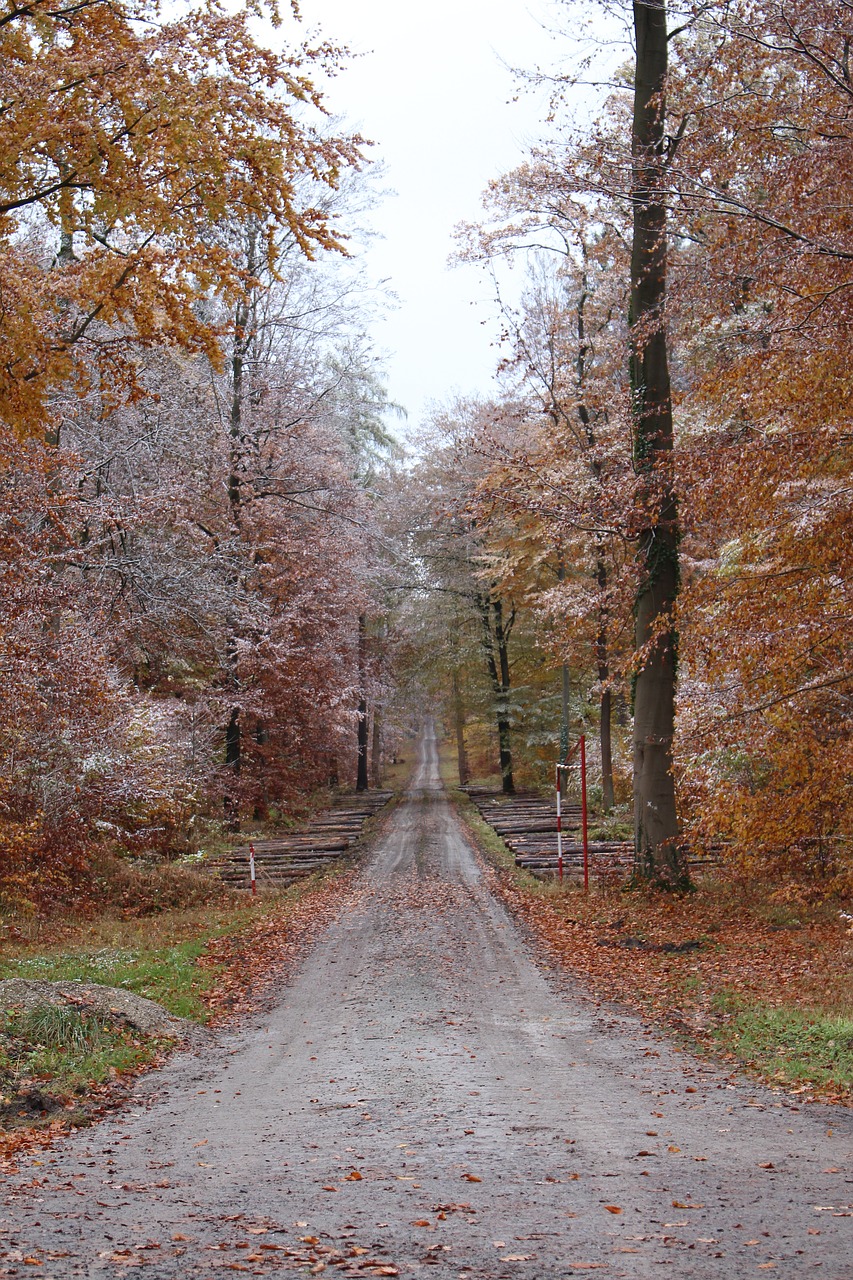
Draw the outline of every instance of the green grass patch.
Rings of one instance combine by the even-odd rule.
[[[714,997],[712,1007],[721,1021],[714,1031],[714,1038],[721,1048],[736,1055],[746,1066],[780,1083],[792,1085],[812,1085],[825,1089],[837,1088],[839,1092],[853,1088],[853,1017],[763,1004],[749,1004],[731,993],[723,992]]]
[[[122,988],[157,1002],[177,1016],[201,1022],[206,1020],[202,996],[212,983],[214,975],[196,965],[209,939],[220,935],[215,934],[170,946],[138,951],[110,948],[95,951],[75,950],[61,954],[43,954],[5,962],[0,967],[0,977],[15,977],[53,982],[75,980]]]
[[[115,1074],[139,1067],[155,1057],[164,1040],[141,1039],[129,1030],[105,1018],[68,1007],[42,1007],[37,1009],[8,1011],[0,1019],[0,1105],[15,1115],[15,1095],[27,1086],[44,1086],[52,1096],[63,1097],[86,1092],[92,1085],[105,1082]]]
[[[80,928],[65,945],[42,948],[28,947],[20,955],[0,957],[0,977],[50,981],[77,980],[122,988],[159,1003],[172,1014],[202,1023],[207,1017],[202,997],[216,981],[216,969],[197,964],[209,941],[238,931],[278,902],[277,896],[267,900],[203,908],[129,921],[106,918]]]

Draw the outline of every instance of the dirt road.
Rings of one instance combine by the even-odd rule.
[[[397,810],[345,912],[309,954],[296,978],[257,1023],[195,1057],[185,1055],[150,1079],[146,1104],[56,1145],[8,1188],[0,1238],[0,1275],[214,1277],[237,1271],[263,1276],[300,1269],[306,1274],[537,1278],[597,1273],[603,1277],[822,1277],[837,1280],[853,1277],[851,1114],[824,1106],[799,1110],[777,1094],[732,1086],[725,1076],[680,1053],[630,1019],[563,992],[539,969],[511,920],[489,893],[484,876],[438,786],[434,740],[426,733],[413,791]]]

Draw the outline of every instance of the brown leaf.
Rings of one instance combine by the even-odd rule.
[[[614,1205],[604,1205],[605,1209],[612,1214],[621,1214],[623,1211],[621,1207]]]
[[[481,1178],[475,1175],[468,1173],[462,1175],[463,1179],[473,1183],[479,1183],[483,1180]]]

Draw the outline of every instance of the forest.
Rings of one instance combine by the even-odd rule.
[[[853,320],[853,6],[846,0],[697,0],[602,6],[628,23],[624,53],[592,120],[577,121],[570,104],[578,80],[599,81],[595,50],[569,74],[526,72],[550,97],[547,137],[484,192],[482,219],[459,230],[456,254],[465,262],[522,264],[519,297],[495,301],[504,334],[490,397],[447,396],[440,386],[429,422],[404,424],[367,333],[376,295],[358,260],[374,194],[374,146],[330,114],[318,85],[349,59],[332,37],[283,45],[275,4],[221,5],[214,0],[2,0],[0,33],[0,915],[11,920],[88,908],[120,865],[197,860],[247,830],[272,829],[323,804],[335,789],[380,787],[425,709],[437,709],[457,778],[508,793],[552,788],[555,764],[581,733],[588,740],[591,798],[599,819],[634,840],[633,877],[663,890],[689,887],[688,857],[702,854],[800,895],[842,902],[853,892],[851,324]],[[570,42],[573,6],[565,0],[554,9]]]

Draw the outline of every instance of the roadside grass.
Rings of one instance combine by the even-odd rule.
[[[780,1084],[818,1089],[822,1092],[842,1093],[853,1088],[853,1016],[835,1015],[786,1007],[775,1007],[760,1003],[752,1005],[732,993],[720,991],[712,1002],[717,1018],[712,1034],[718,1046],[744,1064],[751,1071]]]
[[[215,981],[215,972],[197,964],[212,940],[246,927],[261,914],[273,908],[279,895],[261,896],[255,903],[234,901],[231,895],[225,901],[198,908],[132,919],[110,916],[63,926],[61,940],[48,946],[31,945],[17,949],[17,954],[9,954],[9,943],[0,948],[0,979],[19,978],[57,982],[77,980],[122,988],[161,1004],[172,1014],[202,1023],[208,1019],[203,997]]]
[[[135,1071],[153,1059],[169,1042],[166,1038],[144,1039],[106,1019],[74,1008],[44,1008],[8,1011],[0,1017],[0,1115],[5,1109],[7,1124],[13,1117],[30,1119],[29,1108],[19,1111],[22,1096],[32,1105],[32,1090],[36,1088],[37,1108],[50,1114],[52,1108],[38,1088],[38,1084],[48,1084],[51,1099],[87,1094],[93,1085],[102,1084],[118,1075]]]
[[[50,940],[4,939],[0,944],[0,979],[17,978],[55,982],[77,980],[121,988],[157,1002],[173,1014],[201,1025],[251,999],[292,943],[292,935],[307,929],[347,880],[345,866],[332,866],[283,890],[260,892],[255,899],[224,889],[220,899],[200,906],[131,918],[113,914],[52,925]],[[134,1031],[77,1007],[0,1010],[0,1155],[15,1150],[23,1132],[83,1122],[103,1105],[111,1088],[158,1060],[175,1041]]]
[[[802,1097],[853,1103],[853,934],[842,902],[780,902],[777,885],[720,873],[705,875],[690,895],[661,895],[616,882],[593,882],[588,895],[573,882],[540,881],[515,865],[513,853],[483,819],[465,793],[451,789],[451,796],[474,839],[496,871],[496,888],[513,911],[537,934],[560,970],[577,973],[596,997],[625,1004],[672,1032],[699,1052],[714,1056],[770,1084],[790,1089]]]

